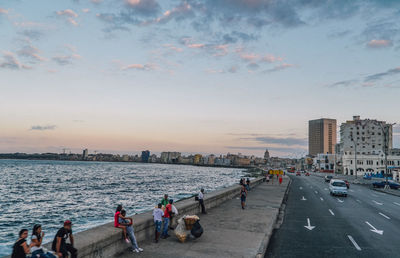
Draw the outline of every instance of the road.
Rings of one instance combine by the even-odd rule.
[[[328,185],[321,176],[307,176],[290,176],[293,179],[288,197],[283,225],[273,234],[265,257],[396,257],[400,257],[400,197],[374,191],[366,186],[356,185],[350,185],[348,197],[334,197],[329,194]]]

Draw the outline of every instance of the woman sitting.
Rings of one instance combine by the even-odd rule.
[[[31,247],[32,257],[37,258],[56,258],[56,256],[48,252],[45,252],[42,247],[42,243],[44,235],[45,235],[43,231],[42,230],[41,225],[37,224],[35,224],[33,228],[30,246]]]
[[[27,244],[26,239],[28,236],[28,230],[26,229],[21,229],[19,233],[19,237],[15,244],[13,246],[12,258],[26,258],[26,255],[30,253],[30,250]]]

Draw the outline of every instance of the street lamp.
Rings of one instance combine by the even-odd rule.
[[[350,135],[351,141],[353,142],[354,146],[355,162],[355,177],[357,180],[357,144],[353,137],[353,133],[351,130]]]

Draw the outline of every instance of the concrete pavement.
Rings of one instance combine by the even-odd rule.
[[[165,240],[161,239],[158,245],[149,240],[138,244],[145,251],[139,254],[128,251],[117,257],[149,257],[153,258],[162,257],[254,257],[262,257],[265,251],[274,227],[288,186],[289,178],[284,178],[282,185],[278,185],[276,178],[274,183],[262,183],[250,191],[247,198],[247,206],[245,210],[241,210],[240,199],[236,198],[225,202],[221,205],[208,211],[208,214],[199,216],[201,225],[204,229],[204,234],[198,239],[180,243],[170,230],[171,237]]]
[[[265,257],[400,257],[400,246],[398,242],[400,230],[400,220],[398,216],[400,209],[400,198],[375,191],[366,186],[351,184],[347,198],[330,196],[327,183],[321,177],[315,176],[306,177],[302,174],[301,178],[294,176],[289,194],[285,212],[284,222],[280,229],[275,232],[271,240]]]

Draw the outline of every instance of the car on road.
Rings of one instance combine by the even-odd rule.
[[[306,172],[305,176],[310,176],[310,173],[308,172]]]
[[[328,175],[323,178],[325,178],[325,182],[330,182],[333,177],[334,176]]]
[[[343,180],[346,184],[348,190],[350,186],[350,183],[346,180]]]
[[[329,190],[331,195],[342,195],[346,197],[347,197],[347,188],[346,184],[343,180],[335,179],[331,179],[329,185]]]
[[[376,181],[378,182],[373,182],[372,184],[374,188],[383,188],[385,186],[386,182],[387,181]],[[389,187],[392,189],[398,189],[400,188],[400,184],[394,181],[390,180],[387,182],[389,183]]]
[[[301,176],[301,174],[298,170],[296,173],[296,176]]]

